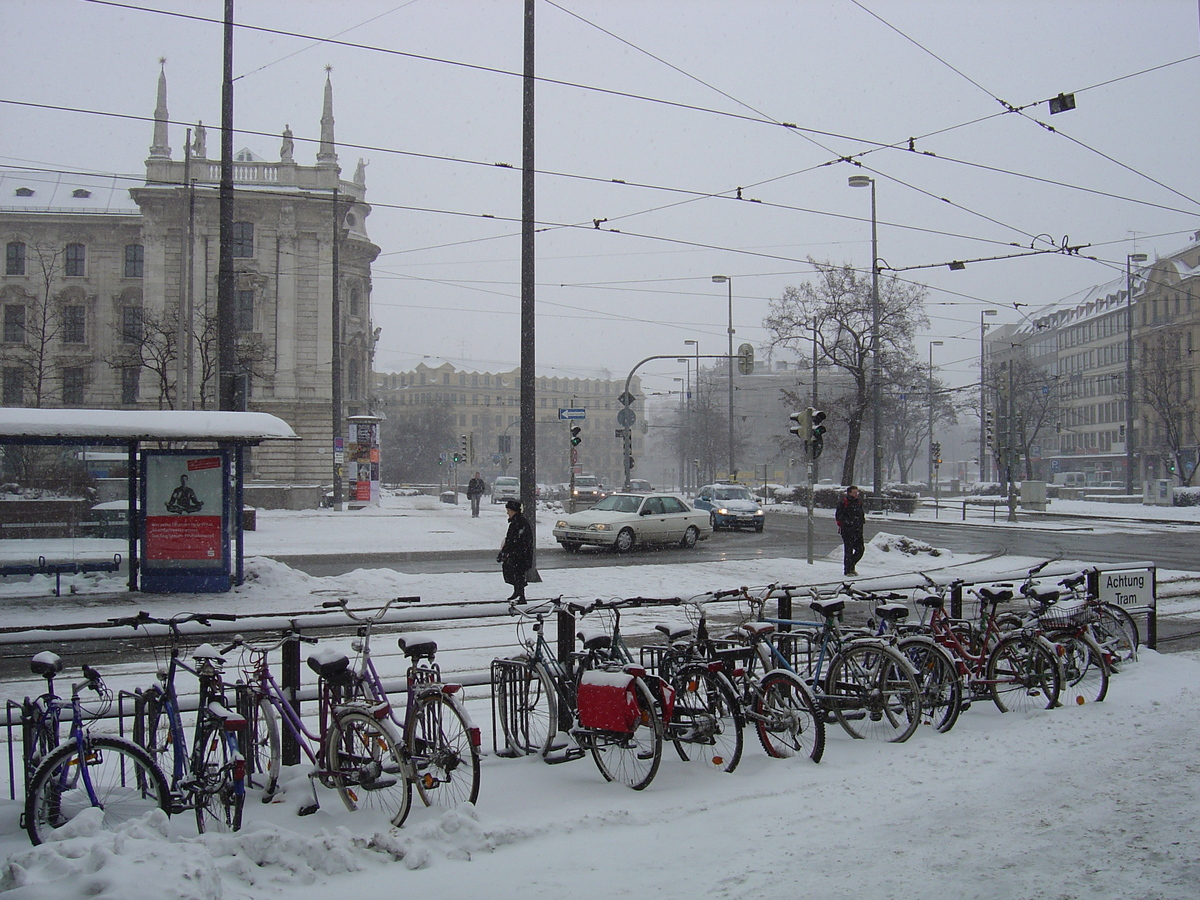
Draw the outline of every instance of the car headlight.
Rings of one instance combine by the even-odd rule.
[[[566,529],[568,525],[565,520],[560,520],[555,523],[555,528]]]
[[[717,511],[719,515],[728,515],[728,510],[725,508],[719,508]]]
[[[580,492],[579,491],[578,489],[574,489],[572,492],[573,496],[578,496]]]
[[[598,531],[606,531],[611,530],[611,526],[607,524],[603,523],[594,523],[588,526],[589,530]]]
[[[758,516],[762,516],[765,515],[764,511],[761,509],[759,509],[755,511],[754,515]]]

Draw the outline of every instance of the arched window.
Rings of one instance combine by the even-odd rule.
[[[6,275],[25,275],[26,246],[23,242],[17,241],[13,241],[6,244]]]

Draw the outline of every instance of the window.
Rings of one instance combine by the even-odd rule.
[[[84,402],[84,367],[71,367],[62,370],[62,401],[65,406],[81,407]]]
[[[76,305],[70,305],[63,308],[63,335],[62,339],[64,343],[79,344],[86,343],[86,310],[84,306]]]
[[[25,270],[26,246],[23,242],[15,241],[7,243],[6,250],[6,275],[25,275]]]
[[[253,223],[243,222],[234,222],[232,228],[232,255],[236,258],[249,258],[254,256],[254,228]]]
[[[127,405],[136,404],[138,400],[140,375],[140,368],[134,367],[121,369],[122,395],[122,403]]]
[[[85,275],[86,250],[82,243],[68,243],[65,248],[64,275],[71,277],[81,277]]]
[[[143,277],[144,262],[144,247],[140,244],[131,244],[125,246],[124,278],[139,278]]]
[[[3,403],[7,406],[18,406],[23,404],[23,373],[21,369],[15,368],[5,368],[3,375]]]
[[[127,306],[122,308],[121,331],[121,342],[128,344],[136,344],[141,342],[143,331],[142,311],[140,307]]]
[[[25,343],[25,307],[21,305],[4,305],[4,331],[3,338],[6,343]]]
[[[349,301],[349,314],[356,317],[361,315],[361,288],[356,284],[351,286]]]
[[[445,385],[449,385],[451,382],[451,377],[449,372],[443,372],[443,379],[442,383]]]
[[[236,325],[237,331],[248,332],[254,331],[254,290],[236,290],[235,295],[235,305]]]
[[[347,365],[347,396],[351,399],[357,399],[359,396],[360,378],[358,365],[352,362]]]

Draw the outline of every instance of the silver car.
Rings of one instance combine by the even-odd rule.
[[[553,535],[565,550],[576,551],[585,545],[602,546],[624,553],[639,544],[674,544],[686,548],[693,548],[711,535],[708,513],[692,509],[682,500],[671,494],[656,493],[647,495],[628,493],[614,493],[600,500],[589,509],[560,518],[554,526]]]

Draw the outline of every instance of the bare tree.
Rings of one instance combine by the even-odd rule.
[[[1139,402],[1152,411],[1156,420],[1153,438],[1149,434],[1149,428],[1143,429],[1143,453],[1160,455],[1183,486],[1191,485],[1196,473],[1195,461],[1185,451],[1185,447],[1195,447],[1197,443],[1196,426],[1197,403],[1191,387],[1194,367],[1187,364],[1190,352],[1182,349],[1180,332],[1158,333],[1152,340],[1143,345],[1137,385]]]
[[[818,363],[836,367],[850,376],[853,386],[847,409],[847,436],[841,483],[852,483],[865,417],[871,403],[871,376],[874,320],[870,275],[864,276],[847,264],[840,266],[808,259],[816,271],[815,282],[786,288],[782,297],[773,301],[766,323],[774,344],[787,346],[803,355],[808,344],[816,340]],[[902,282],[894,275],[881,276],[879,283],[879,337],[881,354],[911,352],[914,332],[929,325],[923,310],[926,290],[923,286]]]
[[[1040,441],[1044,430],[1052,423],[1061,419],[1062,415],[1056,376],[1021,353],[1014,355],[990,370],[989,381],[995,396],[1001,398],[1000,411],[1003,421],[998,424],[998,442],[1007,436],[1006,449],[1010,448],[1020,453],[1024,460],[1024,478],[1033,478],[1032,447]]]
[[[33,393],[32,407],[41,408],[48,399],[54,367],[51,346],[61,335],[64,323],[61,307],[54,294],[55,281],[58,276],[63,249],[37,245],[33,249],[33,256],[37,264],[37,296],[27,297],[29,302],[25,304],[24,342],[11,357],[22,371],[25,384]]]
[[[448,475],[447,463],[439,464],[439,454],[447,449],[458,445],[454,416],[448,403],[440,406],[424,406],[407,413],[390,413],[383,425],[380,437],[383,463],[383,480],[391,482],[434,480]]]
[[[728,442],[728,410],[723,393],[727,386],[724,375],[711,370],[702,370],[696,377],[691,402],[687,407],[674,413],[676,425],[667,441],[671,451],[685,461],[685,466],[697,470],[697,476],[703,481],[715,480],[718,469],[727,464]],[[735,422],[734,443],[735,458],[747,445],[745,430]]]

